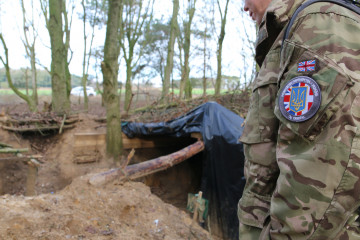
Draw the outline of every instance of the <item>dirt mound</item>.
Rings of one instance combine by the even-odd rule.
[[[198,225],[193,223],[191,218],[184,212],[169,204],[164,203],[161,199],[152,194],[147,186],[138,182],[129,182],[119,185],[110,184],[106,187],[96,188],[87,183],[89,174],[75,179],[71,184],[64,189],[54,194],[43,194],[38,196],[30,197],[7,195],[0,197],[0,236],[4,239],[49,239],[53,240],[60,239],[120,239],[138,240],[147,239],[166,239],[171,240],[182,239],[214,239]]]
[[[190,216],[185,210],[186,193],[196,193],[198,188],[199,174],[201,167],[201,161],[180,164],[177,169],[172,168],[165,172],[158,173],[151,178],[145,179],[140,182],[128,182],[117,185],[113,183],[101,188],[90,186],[87,181],[91,174],[113,167],[114,163],[105,160],[105,146],[99,146],[96,151],[83,153],[87,156],[96,156],[96,161],[88,164],[77,164],[75,160],[78,156],[74,149],[74,134],[79,133],[103,133],[106,129],[106,124],[94,121],[104,117],[105,110],[101,103],[101,97],[90,98],[89,112],[79,114],[79,120],[73,129],[67,129],[61,134],[18,134],[0,129],[0,142],[11,145],[15,148],[29,148],[28,154],[41,155],[41,165],[38,169],[35,190],[36,196],[27,197],[23,196],[26,192],[26,178],[29,168],[25,163],[4,161],[0,162],[0,194],[5,194],[0,197],[0,239],[52,239],[124,239],[129,240],[136,239],[166,239],[171,240],[182,239],[219,239],[211,235],[197,224],[192,222]],[[248,93],[225,95],[218,98],[201,98],[185,103],[179,103],[173,107],[157,108],[149,108],[129,116],[124,116],[124,120],[133,120],[147,122],[153,122],[170,120],[183,114],[195,107],[209,100],[217,102],[238,114],[244,117],[248,104]],[[145,161],[175,151],[175,149],[167,148],[165,153],[164,149],[155,149],[150,152],[144,149],[138,149],[133,161]],[[20,114],[28,111],[26,104],[22,102],[8,102],[0,105],[0,109],[9,114]],[[73,101],[72,110],[82,110],[82,105]]]

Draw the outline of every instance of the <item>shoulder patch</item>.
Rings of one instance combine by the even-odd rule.
[[[284,117],[290,121],[295,122],[302,122],[307,120],[314,116],[318,110],[320,106],[321,102],[321,92],[319,86],[315,80],[309,77],[305,76],[300,76],[292,79],[286,84],[280,92],[279,103],[279,107],[281,112]]]

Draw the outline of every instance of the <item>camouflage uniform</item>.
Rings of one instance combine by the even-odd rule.
[[[238,207],[238,214],[240,222],[240,240],[261,239],[314,239],[318,240],[339,239],[360,239],[360,229],[356,220],[358,216],[357,212],[360,205],[360,31],[360,16],[350,10],[331,3],[323,2],[312,4],[300,12],[281,51],[281,43],[285,26],[298,6],[302,4],[303,0],[272,0],[259,27],[256,49],[256,59],[261,68],[253,84],[253,91],[250,108],[246,120],[244,132],[240,140],[244,143],[246,160],[245,167],[246,186]],[[308,76],[315,80],[320,87],[321,95],[320,107],[313,117],[303,122],[288,121],[279,110],[279,95],[286,83],[298,76]],[[317,60],[315,70],[307,72],[298,72],[299,62],[311,59]]]

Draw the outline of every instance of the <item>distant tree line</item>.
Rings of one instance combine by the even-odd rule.
[[[31,74],[30,70],[25,68],[20,68],[22,69],[10,70],[10,72],[12,77],[13,83],[15,87],[25,89],[26,87],[31,88],[32,88],[32,83],[30,80],[31,76],[29,75]],[[40,88],[42,87],[47,88],[51,88],[51,75],[45,70],[37,70],[37,87]],[[4,68],[0,68],[0,88],[9,88],[9,87],[6,75],[6,71]],[[81,84],[81,76],[71,75],[71,87],[78,86]]]
[[[30,77],[30,70],[25,68],[20,68],[22,69],[10,70],[14,86],[21,89],[29,88],[30,90],[32,87],[32,83],[33,82],[29,81]],[[37,88],[51,88],[51,75],[45,70],[37,70]],[[240,78],[237,76],[223,76],[223,89],[230,91],[235,90],[239,88]],[[9,88],[6,76],[6,71],[4,68],[0,68],[0,88]],[[202,88],[204,83],[203,82],[203,78],[198,78],[190,77],[190,83],[193,88]],[[71,74],[71,88],[82,85],[82,77]],[[206,88],[214,88],[216,79],[214,78],[208,78],[206,82]],[[90,75],[88,77],[87,85],[96,87],[95,77]],[[180,85],[180,79],[176,79],[178,80],[173,80],[173,87],[178,89]],[[151,86],[153,82],[144,82],[143,85]],[[99,83],[101,89],[102,83]],[[118,85],[121,86],[121,84]]]

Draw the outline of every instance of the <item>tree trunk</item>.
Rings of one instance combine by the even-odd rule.
[[[25,81],[26,95],[29,96],[29,88],[28,73],[28,68],[26,68],[25,71]]]
[[[132,98],[132,84],[131,80],[132,76],[132,69],[133,53],[131,46],[129,50],[129,56],[127,60],[126,58],[126,78],[125,89],[125,93],[124,110],[126,110],[127,111],[130,107],[131,102]]]
[[[51,46],[51,54],[52,58],[51,67],[52,97],[52,110],[55,112],[61,114],[70,112],[70,101],[68,95],[68,91],[66,63],[66,58],[67,56],[65,46],[63,42],[62,15],[63,0],[49,0],[49,10],[50,14],[49,25],[49,30]]]
[[[70,104],[71,81],[71,74],[69,70],[69,63],[71,62],[68,62],[68,54],[70,46],[70,28],[69,24],[68,15],[66,7],[66,0],[62,0],[62,11],[64,22],[64,30],[65,37],[64,50],[65,58],[63,59],[65,67],[66,85],[66,93],[67,99],[69,102]]]
[[[35,48],[33,44],[33,47],[31,49],[31,72],[32,90],[32,98],[33,98],[36,105],[38,105],[38,101],[37,86],[36,65]]]
[[[196,0],[192,2],[189,1],[188,6],[188,20],[186,24],[185,23],[184,44],[183,48],[184,50],[184,67],[183,67],[180,85],[180,99],[182,98],[183,94],[184,91],[186,99],[190,99],[192,96],[192,89],[191,84],[189,78],[190,69],[189,64],[190,51],[191,39],[191,26],[195,11],[195,8]]]
[[[118,60],[120,50],[119,45],[119,27],[121,19],[122,8],[123,4],[122,0],[110,0],[109,3],[108,18],[105,43],[104,48],[104,59],[101,65],[103,75],[104,97],[106,109],[107,124],[106,145],[106,149],[108,157],[112,157],[114,161],[120,161],[120,156],[122,153],[122,138],[121,129],[120,106],[120,101],[118,93],[118,82],[117,80],[119,67]]]
[[[207,53],[206,55],[207,45],[207,23],[206,21],[204,36],[204,41],[203,58],[203,97],[207,96],[206,95],[207,86],[206,69],[207,66],[206,61]]]
[[[226,5],[225,7],[224,14],[222,13],[220,5],[219,0],[217,2],[221,17],[221,28],[220,35],[218,41],[217,60],[217,74],[215,86],[215,95],[218,96],[220,95],[221,88],[222,74],[222,52],[223,42],[225,35],[225,31],[227,12],[228,8],[229,0],[226,1]]]
[[[222,79],[222,43],[223,41],[219,42],[221,41],[219,39],[217,54],[217,75],[215,85],[215,95],[218,96],[220,95]]]
[[[179,11],[179,0],[173,0],[173,12],[171,22],[170,33],[170,37],[169,41],[168,46],[167,60],[165,70],[163,85],[162,93],[162,97],[165,101],[166,103],[169,100],[167,96],[169,92],[170,84],[170,78],[173,68],[174,47],[177,28],[178,28],[177,16]]]
[[[84,108],[87,112],[88,108],[88,98],[86,89],[87,81],[86,67],[86,63],[87,45],[86,26],[86,21],[87,17],[86,13],[85,4],[84,0],[81,1],[81,2],[83,9],[83,37],[84,43],[83,62],[83,66],[82,72],[83,74],[82,79],[82,83],[84,95]]]

